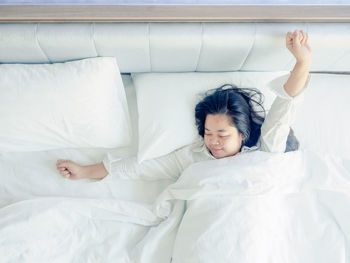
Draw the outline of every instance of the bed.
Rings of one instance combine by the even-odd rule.
[[[40,23],[0,23],[0,115],[0,254],[1,262],[160,262],[325,262],[350,262],[350,127],[348,114],[350,110],[350,28],[349,23],[294,22],[290,23],[239,22],[172,22]],[[122,159],[135,156],[141,161],[158,157],[191,142],[194,137],[192,118],[188,116],[197,93],[225,82],[233,82],[240,86],[259,88],[265,93],[267,110],[274,97],[269,91],[270,85],[282,85],[295,62],[284,46],[285,32],[302,29],[308,32],[313,53],[310,83],[305,92],[304,102],[299,105],[293,128],[300,144],[300,150],[288,153],[252,155],[231,160],[216,160],[214,167],[210,161],[196,164],[187,169],[176,182],[173,178],[132,180],[109,176],[102,180],[68,180],[58,174],[55,164],[58,159],[71,159],[83,165],[101,162],[106,155],[113,153]],[[170,120],[185,130],[172,141],[173,127]],[[120,108],[114,106],[115,98]],[[118,86],[118,93],[111,87]]]

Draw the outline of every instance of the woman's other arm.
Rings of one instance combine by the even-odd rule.
[[[82,179],[86,178],[93,179],[104,179],[107,175],[122,179],[147,180],[169,179],[176,180],[189,163],[193,162],[190,146],[186,146],[173,152],[161,157],[155,159],[143,161],[142,163],[138,163],[136,157],[122,158],[118,155],[111,152],[107,154],[102,163],[85,166],[81,166],[74,162],[69,160],[58,160],[56,164],[60,174],[65,177],[71,179]]]

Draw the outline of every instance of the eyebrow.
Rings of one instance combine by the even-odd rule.
[[[222,129],[218,130],[216,131],[218,132],[226,132],[226,130]],[[208,128],[205,128],[205,130],[210,131]]]

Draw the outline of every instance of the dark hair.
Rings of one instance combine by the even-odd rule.
[[[206,117],[209,114],[226,114],[229,118],[232,125],[237,128],[240,133],[244,136],[244,140],[242,142],[242,147],[245,146],[252,147],[256,144],[261,134],[261,126],[264,121],[266,114],[265,110],[263,106],[264,98],[263,94],[257,89],[253,88],[239,88],[232,84],[224,84],[218,88],[210,90],[204,93],[204,98],[195,106],[195,120],[199,135],[204,137],[204,129]],[[286,144],[289,151],[298,149],[299,144],[291,129],[291,131],[288,137],[289,143]]]

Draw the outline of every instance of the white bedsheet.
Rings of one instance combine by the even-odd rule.
[[[114,198],[118,199],[139,201],[152,203],[158,195],[170,181],[150,182],[121,180],[112,176],[108,176],[102,180],[71,180],[63,178],[56,170],[56,161],[59,159],[68,159],[73,160],[82,165],[87,165],[101,162],[104,157],[109,150],[103,149],[64,149],[38,152],[8,153],[0,153],[0,207],[15,201],[41,196],[46,197],[48,196],[90,198]],[[121,148],[115,150],[118,155],[126,157],[132,155],[132,153],[129,148]]]
[[[56,170],[56,159],[70,159],[84,165],[100,162],[108,150],[102,149],[66,149],[40,152],[14,153],[0,153],[0,262],[111,262],[129,262],[129,253],[132,249],[142,238],[150,227],[143,226],[148,224],[141,216],[143,210],[145,218],[155,216],[150,212],[151,205],[163,189],[168,185],[169,181],[148,182],[120,180],[110,175],[101,181],[95,180],[71,180],[63,178]],[[116,150],[122,156],[128,156],[132,154],[131,149],[125,148]]]
[[[103,155],[103,151],[80,152],[71,150],[66,151],[40,152],[25,156],[21,154],[0,154],[0,254],[1,262],[118,262],[167,263],[173,258],[173,263],[182,262],[297,262],[318,263],[349,262],[350,214],[350,174],[341,160],[332,156],[322,157],[309,151],[278,154],[259,152],[243,154],[235,157],[197,163],[186,169],[178,181],[161,192],[169,182],[154,182],[122,181],[111,177],[101,181],[73,181],[62,178],[55,170],[56,158],[73,158],[83,164],[99,161]]]

